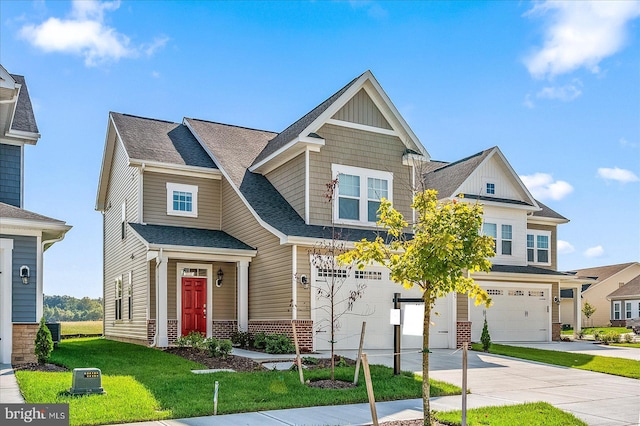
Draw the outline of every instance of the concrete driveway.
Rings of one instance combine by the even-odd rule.
[[[515,404],[519,403],[543,401],[565,411],[570,412],[590,425],[607,425],[616,426],[640,424],[640,381],[611,375],[543,364],[534,362],[470,351],[468,358],[468,386],[472,393],[469,396],[468,407]],[[461,351],[442,349],[434,349],[430,355],[430,378],[462,386],[461,366],[462,358]],[[401,366],[402,370],[421,372],[421,352],[411,351],[402,355]],[[461,397],[432,398],[432,409],[443,411],[461,408]],[[369,363],[393,366],[393,358],[382,351],[367,351]],[[354,352],[345,352],[344,356],[355,357]]]

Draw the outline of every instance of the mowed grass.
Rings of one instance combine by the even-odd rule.
[[[507,426],[519,425],[536,426],[558,425],[571,426],[569,425],[586,426],[586,424],[571,414],[558,409],[547,403],[541,402],[536,403],[528,403],[510,406],[492,407],[484,407],[467,411],[467,425],[472,426],[476,425]],[[461,420],[462,414],[460,410],[448,412],[437,412],[434,417],[441,422],[445,422],[450,425],[461,425]]]
[[[102,383],[107,395],[72,396],[67,393],[71,385],[71,373],[51,373],[16,371],[16,376],[27,403],[70,403],[70,424],[81,425],[130,422],[213,415],[213,394],[215,381],[219,382],[218,414],[312,406],[368,402],[364,377],[361,369],[359,384],[355,389],[333,390],[313,388],[300,384],[297,371],[264,371],[245,373],[192,374],[190,370],[207,368],[201,365],[153,348],[96,338],[63,340],[52,355],[51,362],[70,368],[96,367],[102,370]],[[421,377],[408,372],[394,377],[392,369],[372,364],[371,373],[376,400],[380,401],[421,397]],[[460,388],[439,381],[431,381],[432,396],[460,394]],[[354,367],[336,368],[336,379],[353,381]],[[327,379],[330,372],[326,370],[305,371],[305,379]]]
[[[628,333],[632,331],[624,327],[590,327],[588,328],[582,328],[582,332],[586,335],[592,335],[596,333],[604,333],[613,331],[622,334]],[[560,334],[567,335],[571,335],[575,332],[572,328],[567,330],[562,330]]]
[[[611,343],[608,345],[612,346],[615,346],[633,348],[640,348],[640,342],[635,342],[637,343]]]
[[[575,353],[536,349],[534,348],[519,347],[496,344],[492,343],[489,352],[493,354],[503,355],[518,358],[556,365],[615,375],[636,379],[640,379],[640,361],[635,360]],[[472,349],[480,351],[483,349],[481,344],[473,344]]]
[[[103,331],[103,321],[75,321],[71,322],[61,322],[61,335],[64,336],[91,335],[101,335]]]

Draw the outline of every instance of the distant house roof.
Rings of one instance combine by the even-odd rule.
[[[141,237],[150,244],[159,245],[212,248],[243,250],[255,250],[254,248],[222,231],[161,225],[156,225],[129,223],[129,226]]]
[[[300,133],[326,110],[362,76],[360,75],[351,81],[327,99],[284,130],[273,137],[255,159],[256,163],[261,161],[276,151],[284,146],[300,134]]]
[[[562,298],[573,298],[574,293],[573,289],[561,289],[560,293]],[[582,284],[581,288],[581,292],[583,292],[593,284]],[[574,274],[570,274],[568,275],[572,275]]]
[[[607,298],[612,299],[640,298],[640,274],[624,285],[608,295]]]
[[[30,221],[49,222],[56,224],[60,224],[64,225],[66,223],[60,220],[49,217],[39,214],[20,208],[4,203],[0,202],[0,226],[4,219],[17,219]]]
[[[33,133],[39,133],[28,90],[24,76],[14,74],[10,74],[13,79],[19,84],[21,85],[11,129],[21,131]]]
[[[627,263],[619,264],[602,266],[582,269],[571,271],[579,278],[588,278],[598,280],[596,281],[601,282],[620,272],[625,269],[634,264],[636,264],[639,262],[629,262]]]
[[[112,111],[110,114],[130,158],[139,160],[208,168],[218,168],[207,154],[186,126],[182,124],[118,113]]]

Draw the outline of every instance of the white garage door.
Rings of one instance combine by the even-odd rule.
[[[484,305],[476,306],[471,303],[472,341],[476,342],[480,341],[485,313],[491,340],[495,342],[524,341],[528,342],[549,341],[550,337],[551,321],[549,299],[550,301],[550,286],[519,286],[500,284],[483,283],[482,287],[488,292],[493,301],[493,305],[488,309]]]
[[[335,284],[339,288],[335,300],[335,315],[339,317],[335,339],[337,349],[357,349],[359,345],[362,322],[366,320],[365,349],[392,349],[394,328],[390,323],[390,311],[393,307],[393,293],[400,292],[402,297],[411,298],[421,298],[421,291],[415,288],[408,290],[390,280],[388,269],[380,267],[370,267],[363,271],[351,270],[336,271]],[[332,281],[331,270],[314,269],[312,276],[312,318],[314,322],[314,349],[319,350],[329,350],[331,338],[331,304],[325,295]],[[432,325],[430,329],[430,348],[449,348],[449,335],[456,330],[450,330],[451,296],[438,300],[432,314]],[[401,349],[422,348],[422,336],[402,335]]]

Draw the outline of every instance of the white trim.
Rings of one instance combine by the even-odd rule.
[[[550,266],[552,263],[552,231],[532,229],[526,228],[525,239],[526,254],[525,258],[528,265],[537,265]],[[548,262],[538,262],[538,249],[537,236],[546,236],[548,240]],[[529,248],[527,245],[527,235],[533,235],[534,239],[534,260],[529,262],[528,252]]]
[[[39,322],[43,315],[43,254],[42,237],[38,235],[37,240],[37,246],[36,269],[36,315],[35,322]]]
[[[251,256],[231,255],[225,255],[212,253],[210,254],[194,252],[176,251],[169,249],[163,249],[163,247],[157,248],[153,247],[147,253],[147,260],[157,259],[160,250],[166,256],[168,256],[173,259],[178,259],[184,261],[217,262],[235,262],[242,261],[251,262],[252,258]]]
[[[305,185],[304,192],[305,190],[304,199],[304,216],[305,224],[309,225],[310,221],[310,169],[309,171],[310,163],[310,153],[309,149],[305,149]]]
[[[166,192],[167,196],[166,200],[167,210],[167,215],[176,216],[192,217],[197,218],[198,216],[198,185],[181,184],[168,182],[166,184]],[[190,194],[192,198],[191,203],[192,208],[190,211],[176,210],[173,207],[173,196],[174,192],[182,192]]]
[[[337,126],[350,128],[374,133],[386,135],[399,137],[399,134],[395,130],[382,128],[368,125],[336,119],[331,118],[327,120],[326,119],[325,124],[329,124]]]
[[[2,294],[0,301],[0,363],[5,364],[10,364],[12,356],[12,271],[13,264],[12,259],[14,240],[8,239],[0,238],[0,273],[0,294]]]
[[[292,314],[291,319],[296,321],[297,317],[297,245],[291,245],[292,253]]]
[[[145,225],[144,218],[144,209],[143,207],[144,203],[144,199],[143,195],[144,191],[144,178],[145,164],[141,164],[143,165],[138,169],[138,215],[137,222]]]
[[[20,174],[20,207],[22,208],[24,205],[24,168],[25,170],[24,162],[25,154],[24,149],[24,145],[21,145],[20,152],[21,159]]]
[[[339,191],[340,182],[338,182],[334,196],[332,212],[334,224],[355,225],[360,226],[375,227],[378,223],[368,221],[368,178],[384,180],[388,183],[387,188],[388,196],[385,198],[393,203],[393,173],[383,171],[343,165],[335,163],[331,165],[332,175],[332,179],[336,178],[341,174],[354,175],[360,177],[359,213],[359,220],[352,220],[339,218],[339,200],[340,196]]]
[[[249,262],[245,260],[241,260],[237,262],[237,312],[238,330],[247,332],[249,320],[248,313],[248,298],[249,292],[248,287],[248,283],[249,271],[248,273]]]
[[[253,166],[249,167],[249,171],[259,173],[265,175],[306,151],[320,152],[321,147],[325,146],[325,139],[310,137],[299,137],[273,153],[263,160]],[[285,153],[286,151],[286,155],[281,155]]]
[[[613,301],[611,316],[611,319],[614,320],[622,320],[623,318],[622,301]],[[619,308],[618,312],[620,315],[620,317],[619,318],[615,318],[615,307],[618,306]]]
[[[161,250],[156,259],[156,264],[157,270],[155,275],[156,279],[156,345],[160,347],[168,347],[168,263],[168,256],[164,254]]]
[[[67,225],[63,222],[50,222],[39,220],[35,220],[11,218],[0,218],[0,233],[11,233],[15,235],[35,236],[42,235],[43,231],[59,231],[66,232],[71,229],[71,226]]]
[[[205,309],[206,309],[206,336],[211,338],[212,332],[213,298],[212,280],[213,272],[213,264],[191,263],[183,263],[181,262],[176,264],[176,275],[177,279],[176,288],[176,302],[177,332],[177,337],[181,336],[182,327],[181,323],[182,317],[182,278],[180,271],[184,268],[203,269],[207,270],[206,282],[207,286],[207,301]]]
[[[135,159],[130,158],[128,165],[132,167],[144,168],[146,171],[174,175],[194,177],[217,180],[221,180],[221,174],[219,170],[215,168],[208,168],[204,167],[183,165]]]

